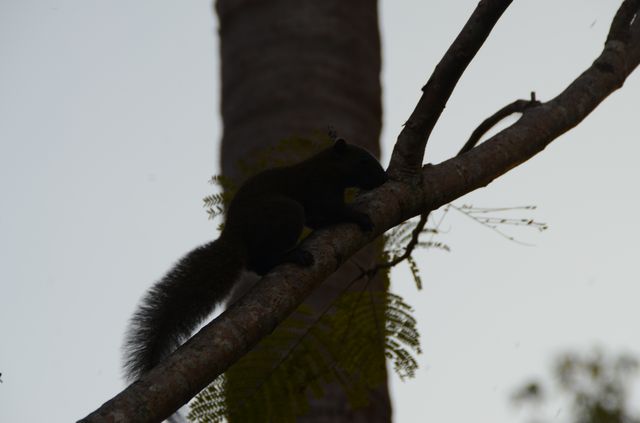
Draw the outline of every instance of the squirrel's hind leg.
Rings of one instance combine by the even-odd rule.
[[[309,267],[313,262],[313,258],[309,252],[293,250],[303,230],[305,218],[303,205],[289,198],[280,197],[260,203],[261,210],[259,215],[251,224],[248,233],[248,269],[261,275],[265,274],[278,264],[287,263],[293,263]]]

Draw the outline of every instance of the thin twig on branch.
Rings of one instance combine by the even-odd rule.
[[[481,138],[486,133],[499,122],[503,119],[515,113],[522,113],[529,108],[541,104],[535,97],[535,92],[531,92],[531,100],[517,100],[511,103],[499,110],[491,116],[483,121],[473,132],[468,140],[459,152],[458,156],[465,153],[473,148]]]
[[[412,231],[411,238],[405,247],[404,253],[387,262],[380,263],[369,269],[361,270],[363,276],[366,275],[370,278],[374,277],[378,271],[385,269],[389,269],[399,264],[403,261],[410,257],[419,241],[419,237],[427,223],[430,212],[430,210],[421,214],[418,222]]]
[[[487,38],[500,17],[513,0],[482,0],[478,5],[458,35],[434,70],[426,85],[422,89],[423,93],[415,108],[399,135],[393,151],[388,170],[391,177],[400,179],[404,177],[417,175],[422,164],[427,141],[458,81]]]

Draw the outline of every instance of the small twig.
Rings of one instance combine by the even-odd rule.
[[[477,214],[484,213],[489,213],[506,211],[521,210],[534,210],[538,207],[534,205],[523,206],[505,207],[488,208],[476,207],[466,204],[458,207],[462,209],[468,210],[473,212]]]
[[[503,119],[515,113],[522,113],[527,109],[541,104],[536,98],[535,92],[531,92],[531,100],[517,100],[502,108],[481,123],[473,132],[468,140],[457,155],[461,155],[472,149],[482,137],[486,133],[499,122]]]
[[[537,222],[532,219],[524,218],[519,219],[513,218],[486,217],[477,217],[477,220],[485,223],[489,225],[505,224],[515,226],[523,226],[534,227],[541,231],[547,229],[547,225],[545,223]]]
[[[482,222],[488,225],[492,225],[505,224],[515,226],[523,226],[534,227],[541,231],[548,229],[547,223],[538,222],[530,218],[509,218],[486,216],[477,216],[489,213],[519,210],[535,210],[536,206],[532,205],[526,206],[504,207],[496,208],[477,208],[466,204],[458,207],[460,211],[474,216],[477,221]]]
[[[383,269],[387,269],[395,266],[408,258],[412,253],[419,240],[419,236],[427,222],[430,211],[421,214],[419,222],[413,230],[411,239],[406,246],[403,254],[387,262],[378,264],[374,267],[365,271],[369,277],[373,277],[379,271]]]
[[[431,235],[429,239],[429,242],[433,242],[433,240],[436,234],[446,233],[449,231],[444,231],[440,230],[440,227],[444,220],[444,219],[448,212],[449,207],[445,206],[442,214],[436,225],[434,227],[432,231],[431,230]]]
[[[479,218],[475,216],[471,213],[464,209],[456,206],[450,203],[449,206],[478,223],[490,229],[508,240],[524,246],[534,246],[536,245],[520,241],[511,236],[508,235],[499,230],[496,226],[492,225],[484,220],[488,218]]]
[[[379,270],[391,268],[408,259],[412,254],[415,247],[419,245],[419,235],[426,230],[424,228],[427,222],[430,212],[427,212],[420,215],[420,219],[415,228],[413,229],[411,239],[407,244],[403,253],[388,262],[380,263],[370,269],[366,270],[356,264],[360,269],[362,273],[360,277],[367,276],[372,279]],[[447,211],[445,208],[445,211],[435,227],[429,231],[431,236],[428,242],[431,243],[436,234],[440,233],[439,228]]]

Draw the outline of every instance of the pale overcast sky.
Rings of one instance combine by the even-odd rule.
[[[212,190],[206,180],[218,170],[218,142],[220,134],[216,22],[209,0],[177,1],[1,0],[0,5],[0,186],[3,198],[0,216],[0,373],[0,422],[67,422],[77,420],[122,389],[120,348],[126,324],[141,295],[183,253],[215,236],[215,225],[208,221],[200,200]],[[523,422],[523,415],[509,406],[508,398],[513,389],[532,375],[545,375],[553,355],[566,349],[587,350],[595,344],[614,352],[628,351],[640,356],[639,255],[638,183],[640,75],[638,71],[577,128],[560,138],[538,156],[484,188],[456,202],[482,207],[539,206],[535,211],[504,213],[505,217],[532,217],[551,226],[545,233],[506,227],[506,233],[534,246],[516,244],[452,211],[444,221],[442,238],[453,250],[418,253],[425,288],[418,293],[404,268],[394,274],[393,290],[400,293],[415,307],[422,335],[421,367],[415,380],[391,383],[396,423],[487,421],[492,423]],[[428,146],[426,161],[438,162],[455,153],[478,123],[502,106],[535,90],[542,101],[555,96],[598,56],[619,1],[589,0],[520,0],[511,5],[460,82]],[[383,43],[384,128],[382,141],[385,165],[398,131],[417,100],[422,85],[475,6],[476,1],[386,0],[380,6]],[[555,422],[568,422],[568,410],[558,409]]]

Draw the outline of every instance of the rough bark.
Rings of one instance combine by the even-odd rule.
[[[378,140],[381,126],[380,59],[377,6],[375,0],[338,1],[282,0],[265,2],[258,0],[220,0],[215,4],[219,19],[222,89],[222,112],[224,131],[222,147],[223,174],[236,175],[235,161],[260,147],[294,136],[317,136],[318,131],[326,134],[327,125],[333,125],[343,138],[366,147],[375,154],[379,153]]]
[[[312,252],[316,261],[312,267],[281,266],[266,276],[242,299],[201,331],[162,364],[90,415],[83,421],[134,421],[138,422],[157,421],[168,415],[220,374],[267,334],[306,298],[313,288],[332,273],[349,257],[385,230],[411,217],[443,205],[490,182],[544,149],[549,143],[579,123],[612,92],[621,87],[624,81],[640,62],[640,0],[625,0],[615,18],[603,52],[588,69],[555,98],[536,107],[527,108],[517,122],[468,152],[437,165],[424,167],[418,174],[412,170],[415,159],[405,160],[411,148],[424,151],[427,138],[420,133],[410,134],[409,141],[397,140],[404,152],[396,155],[390,170],[395,170],[395,179],[359,199],[360,206],[372,217],[376,230],[365,234],[352,225],[341,225],[314,233],[303,245],[306,250]],[[415,176],[402,177],[405,168]],[[496,2],[481,2],[479,8]],[[423,107],[424,95],[416,109]],[[417,125],[425,124],[418,115]],[[493,14],[486,19],[498,19]]]

